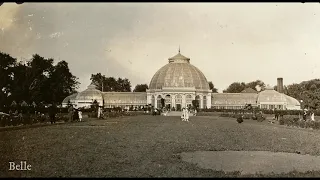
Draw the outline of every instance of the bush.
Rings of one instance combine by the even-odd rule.
[[[216,109],[210,108],[212,109],[200,109],[199,112],[214,112],[231,113],[252,113],[252,110],[234,109]],[[277,112],[281,115],[297,115],[302,114],[303,111],[301,110],[278,110]],[[274,114],[274,112],[273,110],[259,109],[256,108],[254,111],[262,111],[263,114]],[[320,114],[320,110],[316,110],[315,112],[314,110],[315,116],[319,116]]]
[[[280,125],[284,125],[284,123],[285,123],[283,119],[280,119],[279,122]]]
[[[242,123],[243,122],[243,118],[242,117],[238,117],[237,120],[238,123]]]

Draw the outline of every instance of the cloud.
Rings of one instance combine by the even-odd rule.
[[[91,74],[100,72],[109,76],[128,77],[134,85],[138,83],[149,83],[154,73],[168,62],[168,58],[176,54],[180,44],[182,54],[191,58],[191,63],[203,71],[209,81],[213,81],[214,85],[221,91],[234,81],[252,81],[260,78],[268,84],[275,84],[277,76],[282,76],[285,82],[291,83],[313,78],[320,75],[313,67],[318,65],[320,42],[320,36],[318,32],[320,28],[320,8],[319,4],[284,3],[188,3],[69,3],[26,3],[19,6],[13,5],[9,8],[5,3],[0,9],[0,18],[15,19],[14,22],[3,21],[7,29],[2,36],[0,30],[0,49],[17,57],[21,57],[36,53],[46,57],[52,57],[58,60],[63,59],[69,62],[72,72],[81,79],[81,90],[88,85],[87,79]],[[307,69],[302,73],[301,68]]]
[[[17,13],[21,7],[15,3],[5,3],[1,6],[0,7],[0,29],[2,29],[6,30],[10,28],[13,24],[14,18]]]

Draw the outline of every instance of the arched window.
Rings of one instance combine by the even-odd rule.
[[[192,106],[192,101],[193,99],[191,95],[187,95],[186,98],[186,104],[187,108],[188,106]]]
[[[207,97],[205,96],[203,96],[203,107],[204,109],[207,108]]]
[[[181,104],[182,102],[182,96],[180,95],[176,95],[175,101],[177,104]]]
[[[165,98],[165,104],[171,104],[171,96],[170,95],[166,95]]]

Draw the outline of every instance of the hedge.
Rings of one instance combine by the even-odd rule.
[[[259,109],[251,110],[233,109],[203,109],[199,111],[202,112],[215,112],[232,113],[252,113],[253,111],[258,112],[262,111],[263,114],[274,114],[275,112],[276,111],[271,110]],[[276,112],[277,112],[282,115],[298,115],[303,113],[303,111],[301,110],[277,110]],[[320,110],[316,110],[312,112],[314,112],[315,116],[320,116]]]
[[[316,129],[320,129],[320,121],[311,121],[309,120],[305,121],[300,119],[296,117],[284,117],[283,119],[279,120],[279,124],[282,125],[284,125],[292,127],[309,128]]]

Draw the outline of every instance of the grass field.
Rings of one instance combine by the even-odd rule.
[[[57,125],[0,132],[0,177],[212,177],[239,176],[239,172],[227,173],[217,171],[202,169],[195,165],[183,162],[178,154],[183,152],[202,151],[213,151],[232,150],[288,152],[315,155],[320,155],[320,132],[306,129],[300,129],[259,122],[248,120],[241,124],[236,123],[235,119],[219,117],[192,117],[189,123],[181,121],[179,117],[148,116],[127,117],[104,120],[98,120],[88,119],[84,122]],[[31,171],[9,171],[9,161],[25,161],[33,166]],[[283,176],[320,176],[320,172],[312,172],[304,173],[294,172]]]

